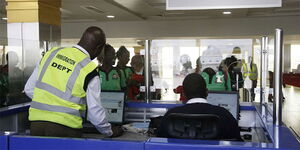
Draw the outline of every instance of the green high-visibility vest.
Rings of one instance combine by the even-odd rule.
[[[211,84],[209,84],[207,85],[207,89],[213,91],[232,91],[231,86],[231,81],[229,75],[226,83],[225,78],[225,73],[224,75],[222,71],[221,71],[219,71],[213,76]]]
[[[100,80],[101,84],[101,90],[115,91],[119,91],[122,90],[121,83],[121,79],[119,71],[117,68],[113,68],[107,73],[103,70],[99,69]]]
[[[86,109],[85,101],[86,93],[84,89],[84,84],[86,76],[97,68],[97,65],[83,52],[78,49],[74,48],[53,48],[45,54],[40,63],[39,68],[38,77],[34,91],[33,97],[29,111],[29,121],[47,121],[56,123],[64,125],[73,128],[82,128],[82,116],[81,112],[85,111]]]
[[[131,67],[127,67],[126,65],[126,68],[122,69],[120,69],[121,77],[121,86],[122,88],[126,88],[127,86],[127,85],[126,81],[130,79],[132,74],[133,74],[133,71]]]

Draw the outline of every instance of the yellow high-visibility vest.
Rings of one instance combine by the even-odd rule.
[[[257,71],[257,67],[256,64],[253,63],[252,66],[252,68],[248,68],[247,64],[245,63],[242,64],[243,69],[242,67],[243,71],[243,77],[245,80],[248,75],[250,79],[253,80],[257,80],[258,75]]]
[[[40,63],[37,82],[34,91],[33,97],[29,111],[29,121],[47,121],[56,123],[64,125],[73,128],[82,128],[82,116],[81,112],[86,111],[86,93],[84,89],[84,84],[86,76],[97,68],[97,65],[83,52],[78,49],[74,48],[53,48],[45,54]]]

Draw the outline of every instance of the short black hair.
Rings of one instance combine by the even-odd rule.
[[[183,87],[184,93],[186,97],[188,100],[194,98],[206,98],[207,96],[207,90],[205,81],[201,75],[197,73],[192,73],[188,75],[187,75],[184,80],[183,83]]]
[[[117,52],[116,53],[117,58],[119,58],[125,53],[129,53],[129,52],[126,48],[125,46],[121,46]]]
[[[228,70],[232,70],[236,65],[237,67],[237,64],[238,62],[236,57],[234,56],[230,56],[232,57],[227,57],[224,62],[224,63],[228,68]]]
[[[202,72],[204,72],[208,74],[209,76],[209,84],[213,83],[212,82],[213,77],[216,73],[215,70],[209,67],[205,68]]]
[[[105,44],[104,49],[104,56],[107,55],[108,52],[110,51],[114,51],[115,53],[115,49],[109,44]]]

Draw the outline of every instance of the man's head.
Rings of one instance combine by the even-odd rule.
[[[144,59],[142,55],[136,55],[132,57],[131,62],[131,67],[133,67],[133,69],[135,72],[139,72],[143,69],[144,65]]]
[[[79,45],[88,51],[89,54],[91,58],[92,59],[96,58],[101,52],[104,46],[105,46],[106,40],[105,34],[102,29],[98,28],[100,27],[90,26],[92,27],[87,28],[83,34],[78,44]]]
[[[125,65],[129,62],[130,58],[128,57],[130,57],[130,53],[129,52],[126,48],[125,46],[121,46],[117,52],[116,55],[119,61],[119,64]]]
[[[200,55],[196,61],[196,72],[199,73],[200,73],[202,68],[202,64],[200,59]]]
[[[111,66],[115,64],[116,57],[115,50],[111,45],[107,44],[106,44],[104,48],[104,54],[103,52],[104,56],[102,58],[101,56],[103,55],[98,55],[97,60],[98,58],[99,63],[106,64],[104,65]]]
[[[187,99],[189,100],[193,98],[206,98],[208,94],[205,81],[201,75],[197,73],[193,73],[186,76],[183,82],[183,87],[184,93]]]
[[[236,57],[234,56],[230,56],[232,57],[227,57],[224,61],[224,63],[228,69],[229,71],[233,70],[234,67],[237,66],[238,62]]]
[[[239,47],[234,47],[232,53],[233,54],[241,54],[241,48]]]

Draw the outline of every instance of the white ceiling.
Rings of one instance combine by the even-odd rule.
[[[225,10],[199,10],[177,11],[166,11],[166,7],[165,0],[62,0],[62,11],[63,21],[127,21],[150,20],[175,20],[190,19],[213,18],[220,18],[243,17],[249,17],[284,16],[292,16],[296,15],[300,16],[300,0],[283,0],[283,7],[279,8],[263,8],[241,9],[233,9],[228,11],[232,11],[232,15],[224,15],[221,13]],[[117,16],[113,19],[109,19],[105,17],[108,15],[112,15]],[[86,7],[92,7],[93,11],[86,9]]]
[[[232,15],[224,15],[221,13],[225,10],[199,10],[177,11],[167,11],[166,8],[165,0],[62,0],[62,6],[61,10],[62,14],[62,22],[81,22],[98,21],[102,22],[113,21],[132,21],[155,20],[197,20],[207,18],[237,18],[262,17],[285,16],[300,16],[300,0],[282,0],[283,4],[282,8],[263,8],[241,9],[233,9],[228,11],[232,11]],[[5,8],[6,4],[5,0],[0,0],[0,22],[4,22],[1,18],[6,17],[6,12]],[[299,44],[300,35],[293,37],[289,37],[288,41],[295,41]],[[127,43],[131,43],[129,45],[136,43],[136,39],[128,39]],[[108,15],[113,15],[116,17],[114,19],[110,19],[106,17]],[[110,42],[119,41],[119,39],[113,40]],[[119,27],[120,29],[123,27]]]
[[[300,16],[300,0],[282,0],[284,6],[280,8],[273,8],[233,9],[228,11],[232,11],[232,15],[224,15],[221,13],[225,10],[199,10],[177,11],[167,11],[165,7],[166,7],[165,0],[62,0],[62,21],[128,21],[151,20],[175,20],[211,18],[221,18],[244,17],[259,17],[282,16]],[[2,18],[6,16],[5,6],[6,4],[5,0],[0,0],[0,17]],[[113,19],[109,19],[105,16],[114,14],[115,18]]]

